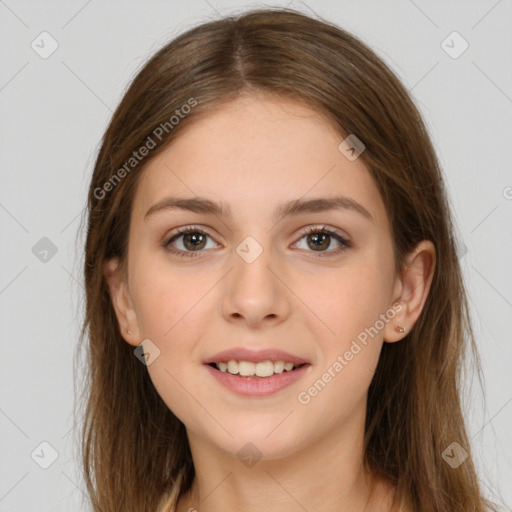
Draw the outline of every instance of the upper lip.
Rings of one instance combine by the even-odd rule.
[[[203,364],[226,362],[230,360],[245,361],[256,363],[266,361],[279,361],[290,362],[299,365],[309,361],[281,350],[269,348],[270,349],[255,350],[251,350],[244,347],[239,347],[231,349],[225,350],[214,355],[205,360]]]

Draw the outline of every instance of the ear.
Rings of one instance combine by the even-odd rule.
[[[113,258],[105,262],[103,266],[104,275],[107,282],[113,307],[116,315],[121,336],[131,345],[136,346],[140,345],[140,334],[136,314],[131,299],[126,274],[119,262],[119,258]]]
[[[402,275],[398,276],[395,285],[394,293],[395,299],[393,308],[396,313],[393,319],[386,324],[384,331],[384,341],[390,343],[398,341],[405,337],[411,330],[418,318],[425,304],[431,285],[436,262],[436,254],[435,247],[431,241],[425,240],[417,245],[407,258],[407,262]],[[405,331],[397,333],[396,326],[402,327]],[[397,307],[397,302],[401,307]]]

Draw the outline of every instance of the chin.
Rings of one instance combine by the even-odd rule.
[[[287,414],[281,415],[270,421],[271,416],[265,420],[254,418],[250,423],[249,420],[226,422],[222,425],[233,437],[229,436],[226,432],[217,429],[216,435],[212,437],[212,431],[209,427],[203,434],[209,441],[230,455],[241,460],[247,458],[255,460],[273,460],[285,458],[297,452],[300,448],[297,442],[298,439],[304,440],[306,436],[302,429],[298,432],[288,417],[283,421]]]

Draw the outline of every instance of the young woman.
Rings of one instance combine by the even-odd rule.
[[[82,335],[87,341],[89,376],[83,436],[83,465],[94,511],[196,511],[455,512],[496,510],[482,496],[472,459],[459,396],[461,363],[468,348],[476,354],[457,254],[452,219],[438,162],[419,112],[398,79],[378,57],[358,39],[330,23],[289,10],[256,10],[203,24],[172,40],[145,64],[122,99],[103,138],[90,186],[85,264],[87,306]]]

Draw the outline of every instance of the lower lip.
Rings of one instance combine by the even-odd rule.
[[[269,377],[261,378],[256,376],[250,377],[242,377],[218,370],[208,365],[205,365],[207,369],[212,375],[215,378],[228,389],[240,395],[258,397],[262,397],[271,395],[292,384],[305,375],[311,365],[307,363],[292,371],[285,371],[279,374],[275,374]]]

